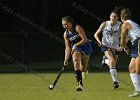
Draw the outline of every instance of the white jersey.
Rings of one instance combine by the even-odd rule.
[[[126,22],[128,22],[131,26],[132,27],[128,32],[128,36],[132,43],[132,45],[134,41],[138,38],[140,38],[140,26],[136,23],[131,20],[127,20]]]
[[[105,23],[106,23],[104,30],[103,28],[102,37],[103,35],[102,40],[102,44],[106,46],[109,46],[113,48],[119,48],[119,40],[121,28],[121,22],[120,21],[116,21],[118,22],[113,26],[111,26],[110,21],[106,21]]]

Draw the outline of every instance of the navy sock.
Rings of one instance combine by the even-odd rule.
[[[76,70],[75,72],[75,76],[77,80],[77,81],[79,85],[79,81],[81,85],[83,85],[82,80],[81,70]]]

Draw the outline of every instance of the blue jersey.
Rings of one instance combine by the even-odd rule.
[[[73,31],[71,35],[68,31],[67,29],[66,31],[66,35],[70,43],[70,47],[72,48],[74,44],[75,44],[81,41],[81,38],[77,32],[76,33],[75,27],[73,27]],[[78,52],[85,53],[86,55],[90,55],[92,52],[93,51],[91,46],[91,42],[89,41],[88,41],[84,44],[79,46],[78,45],[76,49]]]

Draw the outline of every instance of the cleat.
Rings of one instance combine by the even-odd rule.
[[[83,87],[80,83],[76,89],[76,91],[82,91],[83,89]]]
[[[119,86],[118,82],[113,82],[113,85],[114,89],[118,88]]]
[[[82,78],[85,79],[87,78],[88,70],[83,72],[82,73]]]
[[[129,95],[128,97],[139,97],[140,96],[140,92],[135,91],[134,93]]]

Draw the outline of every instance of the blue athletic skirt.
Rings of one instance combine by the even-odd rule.
[[[130,57],[137,58],[135,57],[140,56],[140,38],[138,39],[136,39],[133,43],[131,50],[131,52]]]
[[[87,54],[85,55],[90,55],[92,52],[93,51],[92,46],[90,41],[88,41],[83,45],[79,46],[75,49],[79,52]]]

